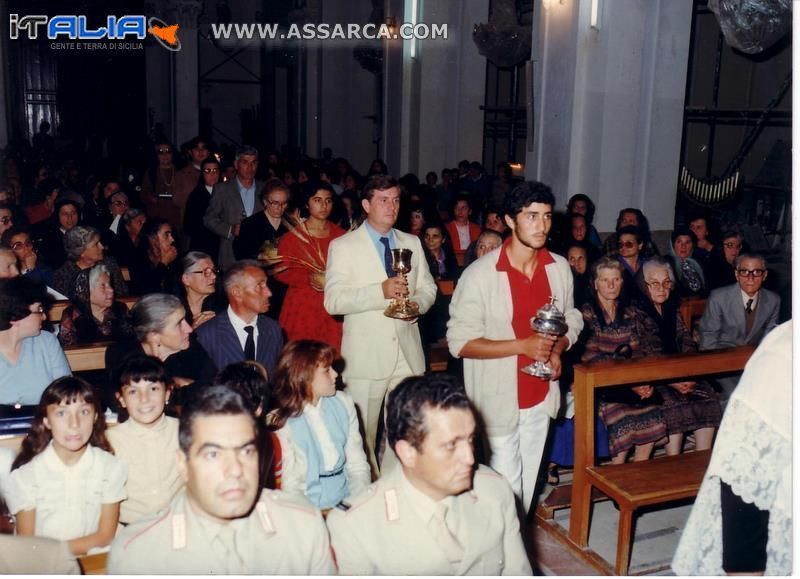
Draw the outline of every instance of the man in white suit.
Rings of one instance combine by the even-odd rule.
[[[343,374],[347,392],[351,395],[360,413],[364,426],[370,462],[377,473],[376,442],[380,409],[386,394],[405,377],[424,374],[425,360],[416,320],[399,320],[385,316],[383,312],[392,299],[407,296],[419,306],[420,314],[424,314],[435,301],[437,286],[428,268],[419,239],[415,236],[393,229],[399,213],[400,192],[396,179],[379,174],[368,181],[362,193],[362,207],[367,216],[361,227],[333,241],[329,248],[324,296],[325,309],[332,315],[344,315],[342,354],[346,364]],[[391,270],[391,249],[407,248],[412,250],[412,268],[405,280]],[[392,453],[388,451],[383,459],[393,461]]]
[[[545,246],[552,222],[554,198],[548,185],[537,182],[526,182],[513,189],[505,198],[505,221],[513,233],[501,247],[480,258],[464,271],[451,301],[447,340],[451,355],[464,358],[464,380],[467,393],[482,415],[491,453],[490,466],[506,477],[522,503],[525,513],[530,508],[551,418],[555,417],[561,400],[557,380],[561,369],[560,354],[575,342],[583,326],[582,314],[573,306],[573,278],[568,263],[563,257],[549,252]],[[556,299],[556,305],[565,315],[568,328],[567,334],[558,339],[535,333],[529,324],[539,308],[550,301],[551,296]],[[520,371],[535,360],[548,362],[554,370],[551,382]]]
[[[398,457],[401,466],[384,475],[359,496],[355,497],[347,510],[333,509],[326,518],[340,575],[485,575],[531,575],[531,567],[523,544],[514,496],[506,479],[486,467],[476,467],[473,450],[476,419],[463,387],[451,376],[434,374],[406,379],[388,396],[386,408],[388,440]]]

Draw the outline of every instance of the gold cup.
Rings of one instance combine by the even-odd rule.
[[[408,296],[400,298],[393,298],[390,304],[384,312],[384,316],[404,320],[413,319],[419,316],[419,306],[415,303],[409,301]],[[412,250],[405,248],[391,249],[392,259],[392,270],[398,274],[405,277],[412,270],[411,256],[412,258]]]

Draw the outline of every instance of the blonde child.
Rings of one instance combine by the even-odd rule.
[[[161,361],[156,358],[142,355],[130,358],[123,364],[118,373],[116,398],[121,408],[120,417],[128,416],[126,420],[108,432],[108,437],[116,455],[128,465],[127,498],[121,505],[120,520],[123,524],[130,524],[167,506],[182,486],[177,466],[176,455],[178,448],[178,420],[165,415],[165,408],[170,396],[170,379]]]
[[[108,546],[114,537],[118,523],[120,502],[125,498],[126,467],[122,461],[113,455],[105,435],[106,426],[101,407],[100,395],[91,385],[82,379],[70,376],[57,379],[45,389],[35,413],[30,431],[22,443],[21,451],[13,463],[6,496],[10,512],[16,515],[17,535],[33,535],[67,541],[71,552],[76,555],[86,554],[89,550]]]

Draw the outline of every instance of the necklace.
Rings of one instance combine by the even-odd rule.
[[[175,170],[174,167],[170,167],[170,177],[169,182],[166,177],[164,168],[159,168],[160,175],[164,183],[169,190],[174,180],[174,174]]]

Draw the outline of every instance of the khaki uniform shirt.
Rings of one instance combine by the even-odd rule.
[[[107,430],[106,435],[114,450],[116,456],[128,464],[127,497],[121,504],[120,521],[124,523],[133,523],[166,507],[172,499],[183,486],[178,470],[176,455],[179,448],[178,439],[178,419],[163,415],[160,420],[150,428],[146,428],[130,418],[116,427]]]
[[[399,466],[368,488],[367,492],[353,500],[351,508],[347,512],[335,509],[329,513],[327,522],[340,575],[530,575],[532,570],[522,541],[513,492],[504,478],[486,467],[480,467],[474,476],[473,490],[445,499],[449,507],[448,524],[465,551],[459,564],[451,564],[429,529],[428,522],[432,508],[409,483]]]
[[[112,544],[108,562],[108,573],[113,574],[220,574],[319,575],[335,573],[328,536],[320,513],[307,502],[288,497],[279,491],[264,490],[250,516],[230,521],[227,525],[221,525],[196,512],[189,503],[184,489],[163,512],[122,529]]]
[[[38,537],[26,537],[0,534],[0,574],[79,574],[80,570],[75,558],[71,553],[66,542]]]

